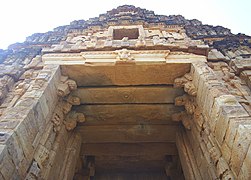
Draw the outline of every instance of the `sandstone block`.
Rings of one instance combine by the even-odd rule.
[[[224,140],[226,143],[230,148],[231,149],[233,145],[233,144],[237,131],[239,125],[246,125],[250,124],[250,119],[251,121],[250,117],[237,118],[233,117],[235,118],[230,118],[228,128],[225,136],[225,140]]]
[[[17,168],[17,171],[19,178],[16,179],[24,179],[27,174],[28,171],[31,164],[31,163],[30,159],[29,162],[25,157],[19,164],[16,168]]]
[[[230,166],[234,173],[238,176],[241,168],[242,163],[243,163],[248,151],[251,141],[250,142],[251,136],[251,126],[249,125],[239,125],[237,133],[233,144],[231,157],[230,162]]]
[[[228,164],[229,164],[231,156],[231,148],[226,144],[228,143],[224,142],[223,143],[221,147],[221,150],[223,158],[225,159]]]
[[[0,172],[2,173],[0,173],[4,178],[5,179],[11,179],[14,172],[16,171],[15,166],[11,159],[10,155],[8,153],[7,146],[3,145],[0,145]]]
[[[49,158],[49,154],[50,156],[49,152],[50,152],[45,146],[39,145],[37,150],[34,156],[34,159],[38,164],[41,169],[44,169],[46,165]]]
[[[48,118],[49,112],[53,110],[53,107],[48,107],[48,101],[44,95],[42,95],[39,100],[37,106],[38,110],[36,111],[38,111],[38,113],[43,113],[41,114],[43,115],[40,117],[43,117],[38,120],[43,122],[44,121],[45,121],[46,118]],[[42,110],[39,112],[38,109],[39,110]],[[45,123],[40,123],[43,124]],[[38,107],[39,106],[41,107]]]
[[[251,165],[251,147],[250,145],[248,151],[244,160],[239,174],[238,179],[251,179],[251,173],[250,169]]]
[[[19,125],[20,121],[21,120],[15,119],[1,119],[0,124],[0,129],[14,129]]]
[[[24,151],[23,150],[22,145],[19,140],[17,136],[15,135],[17,134],[12,134],[11,139],[6,143],[8,152],[9,153],[12,160],[16,167],[18,167],[20,163],[21,162],[22,162],[25,157]]]
[[[28,118],[21,123],[19,125],[15,130],[15,133],[18,138],[19,141],[22,146],[22,147],[24,151],[26,159],[31,161],[33,157],[34,151],[36,147],[33,147],[32,145],[38,132],[38,130],[34,124],[34,122],[32,122],[34,119],[34,114],[32,117],[32,115],[28,117],[26,117]],[[33,119],[29,120],[29,118],[33,118]]]
[[[220,145],[222,145],[224,139],[228,126],[229,121],[229,117],[221,111],[220,110],[220,114],[217,120],[215,129],[214,133],[217,140]]]

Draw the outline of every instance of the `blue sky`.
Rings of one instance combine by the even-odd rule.
[[[107,0],[103,1],[99,0],[73,0],[69,1],[57,0],[45,0],[41,1],[29,0],[3,0],[0,4],[1,9],[0,12],[0,20],[1,24],[0,33],[0,49],[6,49],[8,45],[18,42],[23,42],[28,35],[39,32],[46,32],[58,26],[69,24],[72,20],[87,19],[97,16],[120,5],[129,4],[155,11],[156,14],[168,15],[177,14],[183,15],[188,19],[197,19],[201,21],[205,24],[215,25],[220,25],[231,29],[233,33],[244,33],[251,36],[251,0],[181,0],[116,0]]]

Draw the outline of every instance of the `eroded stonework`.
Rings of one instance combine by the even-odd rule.
[[[199,20],[187,20],[181,16],[161,16],[147,10],[125,5],[87,21],[82,20],[73,22],[69,25],[60,27],[51,32],[32,35],[23,43],[10,46],[8,50],[0,51],[0,125],[0,179],[89,179],[93,176],[98,179],[106,178],[155,179],[250,179],[251,155],[250,93],[251,83],[251,37],[242,34],[234,35],[227,28],[204,25]]]

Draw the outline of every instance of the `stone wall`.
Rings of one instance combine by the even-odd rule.
[[[170,63],[192,63],[191,72],[175,81],[177,87],[183,87],[187,94],[175,99],[176,106],[184,106],[185,111],[173,115],[173,121],[181,121],[184,127],[177,136],[177,145],[185,176],[189,179],[251,179],[250,169],[251,165],[251,123],[250,93],[251,83],[251,52],[250,37],[242,34],[234,35],[227,29],[219,26],[215,27],[203,24],[197,20],[187,20],[181,16],[167,16],[155,15],[154,12],[128,5],[119,7],[97,17],[87,20],[74,21],[69,25],[56,28],[52,32],[35,34],[27,38],[25,42],[12,45],[8,50],[0,50],[0,179],[71,179],[77,170],[82,168],[77,166],[79,159],[79,154],[81,143],[81,138],[74,130],[78,122],[84,121],[86,117],[71,110],[72,106],[79,105],[79,99],[69,94],[76,86],[75,82],[60,74],[60,67],[54,63],[77,64],[86,64],[93,68],[99,56],[103,60],[108,51],[115,51],[111,55],[118,64],[139,62],[138,50],[151,51],[145,58],[157,60],[157,55],[150,55],[157,50],[167,53],[161,62]],[[117,29],[124,29],[129,24],[139,29],[139,36],[132,39],[124,37],[120,40],[113,40],[113,33]],[[214,49],[210,49],[204,43],[208,43]],[[170,76],[166,74],[169,78],[175,75],[170,71]],[[196,58],[194,54],[205,56]],[[209,63],[205,63],[207,54]],[[197,62],[200,58],[204,62]],[[161,74],[157,70],[155,74]],[[179,70],[183,74],[184,70]],[[128,76],[124,79],[128,81]]]
[[[180,118],[186,128],[178,137],[177,142],[178,146],[180,146],[182,140],[179,136],[186,133],[188,144],[192,150],[192,160],[182,167],[187,167],[191,161],[196,165],[192,172],[195,171],[201,175],[197,177],[204,179],[210,177],[209,179],[250,179],[251,175],[248,169],[250,166],[250,140],[251,136],[250,129],[250,115],[249,106],[250,90],[244,81],[234,74],[234,70],[229,67],[225,62],[218,62],[216,63],[193,63],[190,74],[191,79],[184,77],[186,79],[183,85],[186,91],[187,84],[190,83],[190,91],[187,90],[190,99],[186,100],[184,104],[186,111],[186,118]],[[184,152],[181,148],[179,149],[181,156],[184,156]],[[190,170],[184,174],[191,174]],[[180,79],[176,79],[176,83],[180,81]],[[193,88],[193,94],[189,93]]]
[[[60,129],[55,130],[55,123],[54,121],[56,108],[63,107],[59,105],[62,101],[62,98],[57,95],[61,77],[59,66],[52,65],[43,67],[34,80],[22,95],[18,94],[14,97],[15,103],[4,110],[0,123],[0,163],[0,179],[56,179],[60,177],[68,178],[73,177],[76,163],[80,149],[81,140],[79,136],[72,132],[68,132],[63,124],[62,124]],[[71,167],[63,166],[67,164],[71,164]]]

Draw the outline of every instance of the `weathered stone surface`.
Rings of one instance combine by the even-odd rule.
[[[239,125],[233,144],[231,156],[230,162],[230,166],[233,171],[236,175],[237,176],[239,175],[241,167],[245,158],[247,155],[248,149],[250,145],[251,134],[250,131],[250,125]]]
[[[158,64],[154,65],[142,65],[136,66],[132,65],[110,66],[92,66],[94,67],[88,66],[62,66],[62,72],[64,75],[68,75],[70,79],[75,79],[78,86],[97,86],[118,85],[138,85],[157,84],[155,85],[162,84],[173,84],[175,78],[179,77],[185,74],[185,72],[188,72],[190,68],[190,64],[184,64],[180,65],[176,64],[167,64],[161,65]],[[83,72],[82,68],[86,69]],[[137,74],[137,76],[134,75]]]
[[[128,104],[124,105],[85,105],[74,108],[78,113],[84,113],[86,120],[84,125],[103,125],[108,124],[112,125],[123,124],[141,124],[139,123],[148,124],[178,124],[171,121],[171,114],[179,112],[182,108],[173,106],[172,104],[155,104],[157,105],[151,104]]]
[[[98,144],[93,143],[89,143],[89,144],[86,143],[81,145],[86,148],[81,148],[81,155],[88,155],[92,156],[99,155],[103,156],[110,155],[110,156],[115,155],[133,156],[142,155],[149,156],[152,154],[173,155],[177,155],[177,149],[175,144],[173,143],[123,143],[108,143],[110,144],[102,143],[96,143]]]
[[[187,20],[181,16],[171,16],[155,15],[154,12],[128,5],[124,5],[92,19],[75,21],[68,25],[59,27],[50,32],[35,34],[27,38],[25,42],[10,46],[8,50],[0,50],[0,179],[74,179],[74,175],[87,178],[94,177],[101,171],[122,171],[135,172],[140,171],[150,175],[152,170],[157,171],[164,168],[168,179],[183,179],[183,173],[186,179],[250,179],[250,141],[250,121],[251,109],[250,72],[251,42],[250,37],[242,34],[234,35],[228,29],[218,26],[203,25],[199,20]]]
[[[77,127],[78,132],[83,136],[82,141],[84,143],[110,143],[119,142],[128,143],[149,142],[174,142],[175,140],[175,136],[177,132],[178,128],[178,126],[172,125],[174,126],[162,125],[107,125],[103,126],[83,126]]]
[[[251,176],[250,170],[251,162],[251,156],[250,158],[251,154],[251,146],[249,146],[249,148],[246,154],[246,156],[241,167],[240,172],[238,176],[238,178],[243,179],[249,179]]]
[[[93,88],[77,88],[79,89],[75,91],[71,94],[78,96],[81,100],[81,104],[100,104],[104,103],[109,104],[120,103],[118,104],[131,103],[129,104],[138,103],[174,103],[174,98],[183,94],[183,90],[181,89],[175,89],[171,87],[167,86],[144,87],[139,87],[135,86],[137,87],[115,87]]]

